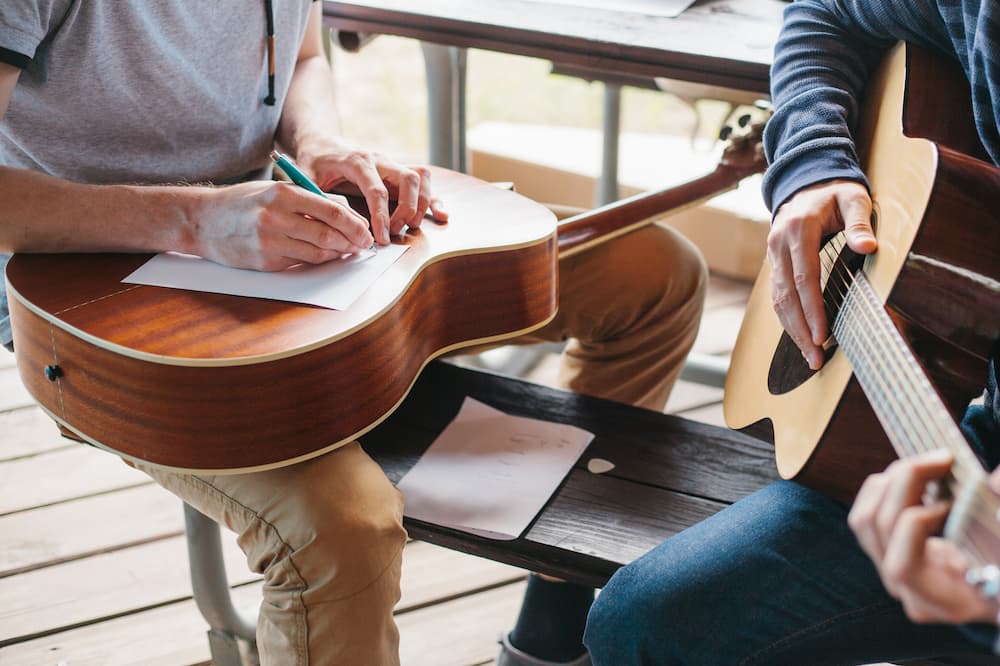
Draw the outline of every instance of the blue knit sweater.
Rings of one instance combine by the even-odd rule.
[[[772,96],[776,111],[764,130],[765,147],[770,165],[763,182],[765,202],[773,212],[799,189],[838,177],[867,183],[850,137],[859,117],[859,100],[864,84],[889,47],[902,40],[934,50],[959,61],[971,84],[976,127],[983,144],[995,164],[1000,162],[1000,0],[796,0],[786,8],[784,26],[778,41],[771,74]],[[988,466],[994,468],[1000,459],[1000,397],[997,390],[998,358],[990,366],[984,405],[969,408],[961,426]],[[996,630],[980,625],[962,627],[971,638],[987,643],[994,639]]]
[[[976,125],[982,141],[995,163],[1000,164],[1000,4],[996,0],[797,0],[786,8],[784,26],[776,47],[776,55],[771,74],[772,96],[777,111],[765,129],[765,147],[771,165],[764,179],[764,198],[772,212],[802,187],[838,177],[864,181],[850,137],[858,121],[860,97],[864,84],[889,47],[902,40],[918,44],[957,59],[971,82]]]

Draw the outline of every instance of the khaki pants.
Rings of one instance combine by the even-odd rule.
[[[197,509],[236,532],[251,569],[265,576],[257,633],[262,664],[364,665],[373,666],[398,664],[398,632],[391,613],[400,596],[400,559],[407,533],[402,526],[402,497],[356,442],[313,459],[278,469],[241,475],[193,476],[142,468],[156,480]],[[559,375],[559,384],[574,391],[661,410],[698,332],[706,281],[706,269],[694,246],[674,232],[654,225],[560,261],[560,312],[551,323],[516,343],[568,340]]]

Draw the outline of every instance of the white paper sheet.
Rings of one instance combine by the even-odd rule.
[[[601,9],[613,11],[634,13],[671,18],[675,18],[696,1],[694,0],[534,0],[548,4],[558,4]]]
[[[264,272],[227,267],[195,256],[172,253],[158,254],[121,281],[125,283],[159,286],[311,304],[337,310],[345,310],[369,287],[409,248],[405,245],[394,244],[318,265],[300,265],[281,272]]]
[[[458,414],[399,483],[398,487],[404,497],[404,514],[408,517],[500,540],[510,540],[518,538],[550,498],[592,439],[593,434],[572,426],[508,415],[471,398],[466,398]]]

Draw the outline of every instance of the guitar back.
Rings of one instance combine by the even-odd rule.
[[[993,211],[1000,195],[996,168],[955,148],[983,155],[969,112],[968,89],[954,91],[965,79],[955,68],[913,48],[900,46],[889,55],[869,88],[857,142],[862,165],[871,183],[879,250],[865,261],[865,272],[878,295],[954,415],[960,413],[985,383],[985,360],[998,333],[996,322],[1000,304],[995,287],[998,263]],[[865,475],[883,468],[895,455],[842,353],[834,351],[820,371],[812,372],[772,312],[768,266],[758,276],[734,353],[726,386],[725,413],[728,424],[773,438],[779,472],[849,503]],[[954,105],[939,102],[954,97],[963,101]]]
[[[312,457],[350,440],[378,424],[402,401],[423,366],[436,356],[461,347],[516,336],[545,324],[554,316],[557,304],[555,218],[547,209],[523,197],[462,174],[435,169],[436,192],[447,202],[451,217],[447,225],[427,221],[402,239],[411,247],[346,312],[268,300],[120,283],[149,255],[16,255],[6,268],[15,346],[21,378],[40,405],[62,426],[90,442],[128,457],[175,469],[216,473],[262,469]]]

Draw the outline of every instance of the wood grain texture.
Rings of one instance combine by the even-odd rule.
[[[446,225],[429,223],[404,238],[410,249],[347,311],[216,294],[121,284],[121,280],[147,257],[131,255],[18,255],[7,265],[15,343],[23,383],[48,413],[87,440],[131,458],[178,469],[225,471],[256,469],[295,461],[329,450],[378,423],[403,399],[423,365],[439,353],[479,341],[502,339],[542,325],[554,315],[557,302],[555,218],[547,209],[518,195],[464,175],[436,169],[434,181],[452,216]],[[62,374],[55,382],[47,379],[44,368],[57,363]]]
[[[615,76],[622,72],[635,76],[671,78],[768,94],[769,66],[784,4],[778,0],[702,0],[675,19],[615,10],[613,1],[604,9],[521,0],[420,0],[326,1],[323,9],[326,24],[343,31],[404,36],[451,46],[485,49],[541,58]]]

